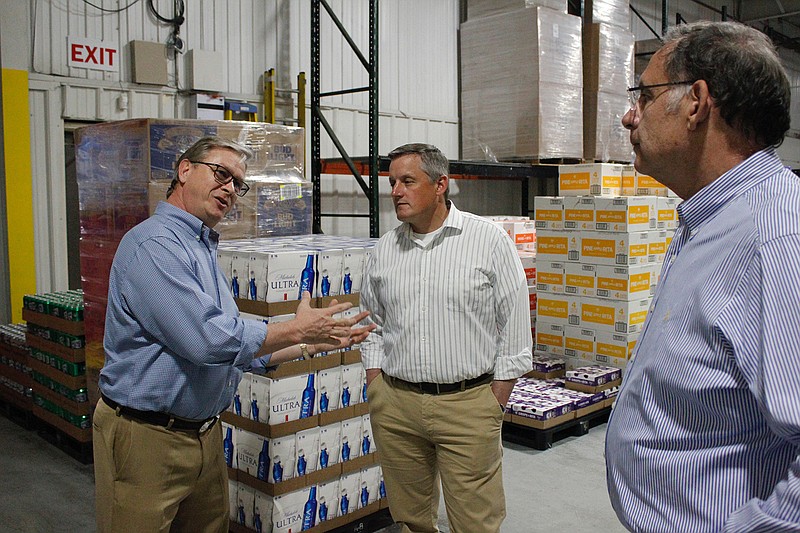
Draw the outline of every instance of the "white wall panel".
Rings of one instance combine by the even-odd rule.
[[[63,121],[60,115],[61,103],[61,92],[57,84],[32,82],[29,94],[29,104],[32,115],[30,130],[32,157],[31,163],[33,199],[36,276],[37,291],[44,292],[66,288],[68,284],[66,218],[66,196],[64,160],[64,136]],[[51,163],[54,161],[61,161],[60,167]]]

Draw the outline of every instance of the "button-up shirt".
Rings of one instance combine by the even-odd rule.
[[[361,295],[362,308],[371,311],[371,319],[379,326],[362,345],[362,358],[366,368],[382,368],[387,374],[411,382],[451,383],[493,372],[498,380],[517,378],[530,370],[532,345],[528,291],[524,272],[512,241],[500,227],[483,218],[458,210],[451,202],[449,212],[441,230],[429,242],[413,238],[411,227],[405,223],[383,236],[377,244],[367,269]]]
[[[225,278],[217,265],[218,234],[188,212],[162,201],[153,216],[130,230],[122,239],[115,255],[110,276],[104,340],[105,364],[101,372],[99,385],[102,393],[119,404],[139,410],[164,412],[185,418],[199,420],[214,416],[228,407],[244,370],[248,368],[266,336],[266,325],[257,321],[241,319]]]
[[[624,524],[634,532],[777,532],[800,531],[800,261],[800,179],[782,165],[771,148],[755,154],[696,193],[678,207],[680,224],[671,244],[652,307],[629,366],[607,430],[606,453],[608,484],[613,507]]]

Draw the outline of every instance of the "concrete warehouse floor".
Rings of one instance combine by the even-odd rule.
[[[571,533],[576,531],[612,533],[625,531],[616,519],[607,497],[603,456],[604,424],[579,437],[569,437],[554,443],[552,449],[540,451],[504,441],[504,475],[507,505],[507,517],[502,528],[502,533]],[[0,533],[95,532],[93,465],[83,465],[30,430],[0,415]],[[440,531],[449,533],[443,505],[440,510]],[[391,525],[381,533],[394,533],[400,529]]]

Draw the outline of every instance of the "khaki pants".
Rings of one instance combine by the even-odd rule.
[[[170,430],[119,416],[101,399],[96,406],[93,421],[93,437],[96,493],[96,519],[99,533],[134,532],[138,533],[161,532],[186,532],[227,533],[229,508],[227,470],[224,460],[221,423],[217,422],[211,429],[200,435],[196,432]]]
[[[439,503],[439,477],[452,533],[497,533],[506,514],[502,477],[502,449],[501,440],[502,410],[488,384],[464,391],[440,395],[424,394],[409,390],[401,385],[393,385],[380,373],[367,389],[372,426],[392,517],[401,524],[403,532],[437,533],[437,514]]]

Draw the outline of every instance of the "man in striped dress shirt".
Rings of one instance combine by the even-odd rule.
[[[435,146],[409,143],[390,152],[389,178],[396,215],[403,224],[379,239],[362,286],[362,304],[378,327],[362,345],[362,358],[366,369],[371,423],[380,457],[391,514],[405,532],[436,533],[440,478],[452,533],[498,532],[505,515],[502,470],[501,428],[504,408],[516,379],[531,369],[531,336],[528,293],[524,273],[514,245],[503,230],[488,220],[459,210],[448,199],[448,160]]]
[[[632,91],[637,97],[623,119],[634,147],[636,169],[659,180],[685,200],[678,208],[680,223],[669,249],[653,302],[607,428],[606,454],[608,486],[612,503],[622,523],[633,532],[800,532],[800,256],[800,180],[779,161],[774,151],[790,126],[790,86],[775,50],[765,35],[740,23],[703,23],[673,27]]]

